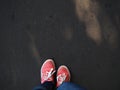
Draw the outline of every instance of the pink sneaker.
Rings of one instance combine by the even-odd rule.
[[[54,61],[51,59],[47,59],[49,60],[46,60],[43,64],[41,68],[41,83],[44,83],[46,81],[50,81],[54,82],[54,79],[55,67]]]
[[[63,65],[59,67],[57,73],[57,85],[55,86],[59,87],[63,82],[69,82],[70,80],[70,72],[66,66]]]

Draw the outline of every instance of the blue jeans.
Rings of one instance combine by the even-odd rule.
[[[81,87],[78,85],[74,84],[70,82],[65,82],[61,84],[56,90],[86,90],[86,89]],[[55,89],[55,85],[51,82],[46,82],[42,84],[41,84],[33,89],[34,90],[54,90]]]

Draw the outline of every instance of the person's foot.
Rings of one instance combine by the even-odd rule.
[[[51,59],[47,59],[49,60],[46,60],[43,64],[41,68],[41,83],[45,83],[43,82],[48,81],[54,82],[54,79],[55,67],[54,61]]]
[[[55,86],[59,87],[63,82],[69,82],[70,80],[70,72],[66,66],[62,65],[58,68],[57,75],[57,85]]]

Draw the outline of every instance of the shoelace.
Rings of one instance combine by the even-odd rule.
[[[64,80],[65,82],[66,77],[65,73],[61,74],[57,76],[57,80],[61,85]]]
[[[51,71],[46,71],[46,73],[42,73],[42,76],[44,80],[49,80],[52,75],[56,72],[52,67],[50,70]]]

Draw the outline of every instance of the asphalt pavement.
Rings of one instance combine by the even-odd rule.
[[[119,52],[120,52],[119,48],[120,22],[120,5],[119,7],[120,1],[118,0],[94,0],[90,2],[99,4],[100,9],[100,13],[96,14],[92,14],[98,19],[92,19],[97,23],[89,22],[89,26],[88,23],[89,16],[87,16],[84,18],[79,17],[83,12],[76,14],[76,8],[77,4],[75,4],[74,0],[0,0],[0,54],[1,52],[0,59],[0,90],[32,90],[32,88],[40,83],[40,77],[39,73],[41,65],[48,58],[53,58],[56,64],[56,69],[61,65],[67,65],[71,72],[72,76],[71,82],[73,82],[87,88],[89,90],[120,90],[120,56]],[[89,33],[89,30],[92,26],[93,30],[95,25],[96,26],[98,25],[97,29],[100,31],[95,31]],[[89,15],[89,10],[83,9],[85,15]],[[90,0],[86,0],[86,2],[91,1]],[[88,28],[86,27],[88,24]]]

